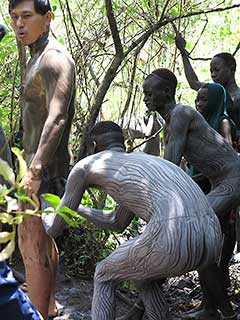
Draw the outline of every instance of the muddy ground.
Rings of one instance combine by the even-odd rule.
[[[65,275],[64,265],[60,265],[58,276],[57,293],[56,295],[58,304],[62,314],[54,319],[59,320],[91,320],[90,312],[93,289],[93,280],[85,280],[78,278],[71,278]],[[164,292],[169,304],[173,320],[182,319],[181,315],[199,304],[201,297],[201,293],[197,275],[197,272],[192,272],[180,277],[169,279],[164,285]],[[240,315],[240,263],[235,263],[230,266],[231,278],[232,283],[228,293],[235,308]],[[122,288],[117,289],[117,316],[122,315],[130,309],[131,304],[133,304],[137,297],[137,292]]]

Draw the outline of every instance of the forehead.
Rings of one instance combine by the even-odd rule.
[[[207,96],[208,94],[208,88],[204,87],[205,88],[200,88],[198,91],[198,97]]]
[[[210,67],[218,67],[220,68],[227,67],[226,63],[225,62],[222,58],[218,57],[215,57],[211,60]]]
[[[30,0],[29,1],[25,1],[21,2],[14,7],[11,12],[12,15],[12,13],[16,14],[19,14],[27,12],[36,13],[34,5],[34,1]]]
[[[157,90],[161,89],[164,85],[165,86],[164,80],[158,79],[151,75],[149,75],[144,81],[143,85],[143,89],[146,90],[155,90],[153,89]]]

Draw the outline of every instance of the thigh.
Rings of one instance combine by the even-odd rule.
[[[184,273],[197,268],[200,264],[216,258],[219,253],[218,244],[220,236],[220,232],[216,234],[213,227],[206,221],[198,221],[198,219],[190,219],[187,222],[185,217],[184,219],[174,219],[161,223],[162,222],[149,223],[146,227],[142,235],[124,243],[105,259],[99,263],[96,269],[95,278],[101,281],[118,280],[116,281],[129,280],[137,281],[139,280],[156,279],[180,275]],[[208,241],[213,238],[214,246]],[[206,253],[206,242],[208,245],[208,249]]]
[[[233,178],[235,179],[227,179],[222,181],[216,185],[213,184],[213,187],[211,191],[206,195],[209,202],[211,206],[217,215],[220,219],[228,214],[230,210],[235,208],[239,203],[240,205],[240,183],[239,179]]]

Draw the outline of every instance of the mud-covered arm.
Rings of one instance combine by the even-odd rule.
[[[157,156],[161,155],[160,154],[160,137],[158,133],[156,136],[146,142],[143,146],[142,151],[145,153]],[[158,120],[156,115],[154,114],[152,114],[148,117],[148,121],[145,130],[145,134],[148,138],[149,137],[157,133],[162,126],[162,125]]]
[[[125,208],[121,206],[117,206],[116,210],[110,211],[99,210],[91,208],[86,207],[82,205],[79,205],[78,210],[77,210],[80,215],[96,225],[101,228],[121,232],[123,232],[128,225],[129,225],[132,220],[134,216],[134,214],[129,211]]]
[[[232,146],[231,126],[229,120],[225,119],[223,119],[221,124],[220,133]]]
[[[180,165],[181,160],[185,146],[187,138],[188,129],[190,124],[191,118],[191,114],[190,110],[177,106],[178,110],[174,110],[169,124],[167,128],[167,139],[165,148],[164,153],[164,159],[172,162],[177,165]]]
[[[66,184],[65,192],[57,208],[57,210],[64,206],[76,211],[82,199],[84,192],[88,186],[87,178],[89,170],[88,161],[89,157],[78,162],[71,171]],[[51,237],[55,238],[63,233],[64,229],[67,227],[67,223],[63,219],[61,216],[54,212],[49,214],[43,214],[42,217],[44,227],[46,231]]]
[[[185,46],[186,46],[186,42],[184,38],[180,35],[182,34],[177,34],[175,38],[175,42],[176,46],[179,50],[181,54],[184,68],[185,75],[189,84],[190,88],[197,91],[204,83],[199,81],[199,80],[190,62],[189,58],[189,54],[186,49]]]

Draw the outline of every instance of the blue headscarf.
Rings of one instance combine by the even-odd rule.
[[[224,119],[227,119],[230,123],[232,129],[232,133],[236,128],[235,124],[228,114],[233,108],[233,102],[231,98],[222,85],[218,83],[208,83],[206,86],[208,90],[208,105],[206,113],[205,112],[204,117],[211,127],[217,131],[218,133],[221,129],[221,124]]]
[[[228,112],[231,112],[233,108],[233,102],[230,96],[222,85],[218,83],[209,83],[205,86],[208,90],[208,102],[207,109],[203,116],[210,126],[218,132],[220,132],[221,128],[222,121],[226,119],[230,122],[231,128],[231,132],[233,138],[236,134],[236,126],[232,119],[229,117]],[[191,164],[190,167],[190,175],[193,176],[199,173]]]

